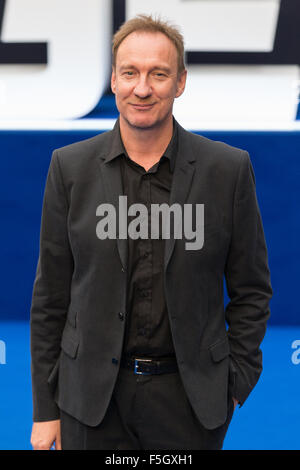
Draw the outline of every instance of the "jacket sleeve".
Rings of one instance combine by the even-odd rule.
[[[253,168],[248,153],[242,151],[240,166],[234,196],[232,238],[225,268],[225,277],[228,294],[230,300],[225,311],[225,316],[228,327],[228,335],[230,347],[230,367],[233,380],[232,387],[232,394],[239,402],[241,407],[244,402],[257,382],[262,370],[262,353],[260,349],[260,344],[265,334],[267,321],[270,315],[269,302],[273,292],[271,286],[267,255],[267,250],[259,207],[256,196],[255,179]]]
[[[33,396],[33,418],[34,422],[59,419],[59,410],[55,402],[47,380],[59,359],[61,337],[65,322],[70,296],[70,287],[73,270],[73,259],[69,243],[67,226],[68,204],[59,163],[58,152],[54,150],[48,172],[44,194],[40,233],[40,247],[35,280],[33,288],[31,308],[30,327],[32,388]]]

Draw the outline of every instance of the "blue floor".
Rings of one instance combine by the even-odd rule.
[[[300,327],[277,327],[271,326],[268,331],[262,345],[264,356],[264,370],[260,380],[254,391],[241,409],[237,407],[223,449],[247,450],[258,449],[271,450],[275,449],[284,450],[300,450],[299,428],[300,418],[300,365],[293,364],[292,359],[293,350],[291,346],[294,340],[300,340]],[[29,347],[29,323],[18,322],[14,323],[0,323],[0,338],[6,345],[5,358],[7,363],[3,365],[3,347],[0,357],[0,450],[22,450],[31,449],[30,440],[32,408],[31,400],[30,364]]]

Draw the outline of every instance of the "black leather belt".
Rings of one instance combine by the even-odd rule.
[[[175,358],[154,359],[146,358],[128,358],[124,357],[121,362],[121,366],[131,370],[133,370],[134,374],[141,375],[153,375],[162,374],[173,373],[178,371],[178,366]]]

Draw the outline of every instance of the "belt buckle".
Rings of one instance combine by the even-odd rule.
[[[141,375],[151,375],[151,373],[149,372],[142,372],[138,370],[139,366],[138,362],[152,362],[152,360],[150,359],[142,359],[136,358],[134,361],[134,374]]]

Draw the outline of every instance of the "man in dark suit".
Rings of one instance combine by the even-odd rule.
[[[150,17],[140,16],[124,24],[114,37],[113,52],[114,59],[111,83],[120,115],[113,130],[84,141],[54,151],[46,181],[41,225],[40,252],[33,292],[31,314],[31,337],[34,420],[31,442],[35,449],[49,449],[55,441],[56,449],[221,449],[236,403],[243,404],[259,378],[262,368],[261,342],[264,337],[272,292],[262,223],[256,196],[253,169],[247,152],[185,131],[174,119],[172,113],[174,99],[183,93],[186,81],[182,37],[175,27]],[[150,209],[158,205],[182,215],[183,234],[174,224],[170,235],[150,216]],[[200,243],[193,246],[187,229],[189,224],[199,231]],[[224,311],[223,286],[224,275],[230,300]],[[145,236],[145,227],[158,229],[158,236]],[[197,213],[183,211],[187,208],[198,209]],[[134,218],[140,212],[144,217]]]

